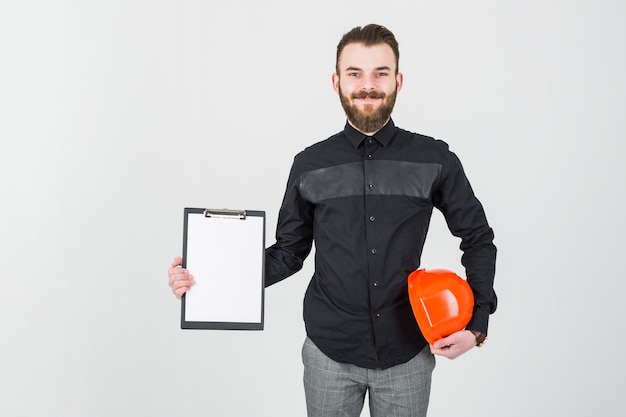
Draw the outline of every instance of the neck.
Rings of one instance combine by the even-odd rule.
[[[349,119],[348,118],[348,123],[356,130],[368,136],[372,136],[382,129],[389,121],[390,120],[390,116],[382,125],[380,128],[374,131],[368,132],[362,130],[355,126],[355,124]]]

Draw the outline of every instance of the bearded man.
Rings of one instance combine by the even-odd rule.
[[[342,131],[305,149],[294,158],[279,216],[275,244],[266,249],[266,287],[299,272],[315,241],[315,270],[304,297],[304,318],[307,336],[302,351],[308,416],[359,416],[368,392],[371,417],[408,416],[426,416],[430,394],[431,377],[435,364],[434,354],[454,359],[483,341],[487,333],[489,315],[495,312],[497,301],[493,286],[496,252],[493,235],[480,202],[475,196],[458,159],[445,142],[395,127],[391,117],[397,93],[402,89],[403,76],[399,71],[399,49],[393,33],[383,26],[373,24],[353,29],[344,35],[337,47],[336,71],[331,78],[347,117],[347,123]],[[462,260],[474,297],[474,313],[466,328],[436,342],[430,347],[421,333],[411,309],[407,288],[407,275],[418,268],[433,208],[442,212],[452,234],[461,239]],[[171,290],[179,297],[193,284],[193,280],[176,257],[169,272]]]

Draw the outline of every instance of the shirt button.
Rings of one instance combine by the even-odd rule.
[[[380,286],[379,285],[379,283],[380,282],[377,281],[373,282],[373,286],[376,287]]]
[[[368,154],[367,157],[367,158],[371,160],[372,158],[373,160],[373,155],[372,154]]]
[[[372,190],[376,187],[372,184],[369,184],[368,188],[371,190]]]
[[[375,221],[375,217],[374,216],[370,216],[369,219],[370,222],[374,222]]]
[[[373,139],[374,138],[370,137],[367,139],[367,143],[369,144],[372,144],[373,143]]]
[[[376,254],[377,252],[377,248],[376,250],[375,248],[371,250],[372,255],[373,254]]]
[[[376,318],[380,318],[380,313],[376,313],[375,316]]]

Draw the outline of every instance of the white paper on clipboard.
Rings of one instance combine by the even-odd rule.
[[[216,210],[193,208],[185,208],[183,255],[183,265],[194,276],[195,284],[182,297],[181,328],[189,329],[262,330],[264,314],[264,255],[265,233],[265,212],[244,210]]]

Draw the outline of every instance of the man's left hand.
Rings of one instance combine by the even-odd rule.
[[[430,346],[431,352],[436,355],[443,356],[453,360],[476,346],[476,337],[470,330],[462,330],[451,334],[451,335],[436,341]]]

